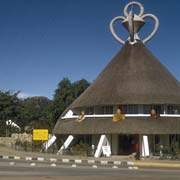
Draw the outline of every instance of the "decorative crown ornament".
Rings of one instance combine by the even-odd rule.
[[[135,43],[140,39],[138,35],[138,34],[140,30],[144,25],[145,24],[145,20],[144,19],[148,17],[154,20],[155,22],[153,31],[144,39],[142,41],[143,43],[147,43],[156,33],[158,29],[159,25],[159,21],[157,17],[155,15],[151,14],[144,14],[144,8],[142,4],[134,1],[129,3],[124,7],[124,16],[118,16],[112,19],[110,23],[110,30],[113,36],[119,43],[124,44],[125,42],[122,38],[117,35],[114,29],[114,25],[117,21],[122,20],[122,22],[123,26],[127,29],[129,33],[129,37],[128,39],[131,45]],[[133,6],[135,5],[138,6],[140,10],[139,14],[134,14],[133,10]],[[131,7],[131,10],[128,12],[129,7]]]

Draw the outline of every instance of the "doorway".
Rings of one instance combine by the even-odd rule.
[[[119,151],[118,154],[121,155],[129,155],[133,153],[134,152],[140,151],[139,150],[139,135],[119,135],[118,142]]]

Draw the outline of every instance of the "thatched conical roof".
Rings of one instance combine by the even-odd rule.
[[[180,104],[180,84],[173,76],[157,59],[145,46],[141,41],[132,45],[127,42],[123,47],[106,67],[100,74],[90,87],[78,98],[72,103],[71,108],[105,105],[134,104]]]

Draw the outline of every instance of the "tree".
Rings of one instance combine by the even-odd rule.
[[[20,110],[19,101],[18,97],[17,96],[19,92],[15,92],[15,93],[8,91],[0,91],[0,124],[0,134],[1,136],[5,135],[6,124],[5,124],[7,120],[11,119],[12,121],[17,122],[18,122],[18,115]]]
[[[71,82],[68,78],[64,78],[63,80],[59,82],[58,87],[55,91],[55,92],[53,100],[53,122],[55,123],[56,121],[62,113],[67,106],[72,103],[73,99],[74,99],[73,96],[73,90]]]
[[[30,97],[23,100],[21,100],[21,111],[20,116],[21,122],[21,126],[24,127],[28,125],[34,124],[39,124],[39,127],[42,123],[42,127],[43,129],[45,123],[47,127],[50,126],[50,122],[48,118],[47,110],[50,103],[50,100],[46,97],[41,96],[37,96],[35,97]]]
[[[77,81],[72,83],[68,78],[63,78],[59,83],[54,95],[53,100],[49,100],[48,98],[40,96],[35,97],[31,97],[24,99],[18,99],[18,92],[14,92],[6,91],[7,92],[0,91],[0,135],[5,134],[6,127],[5,122],[10,119],[14,122],[18,124],[23,131],[25,126],[29,126],[36,128],[48,128],[50,131],[52,127],[53,128],[57,120],[66,108],[90,85],[90,83],[84,79]]]
[[[55,123],[60,116],[67,107],[87,88],[90,84],[89,82],[84,79],[80,80],[81,81],[77,81],[73,83],[67,78],[65,78],[59,82],[58,87],[55,91],[54,97],[53,100],[53,104],[51,105],[52,111],[53,123]]]
[[[74,99],[75,99],[81,95],[89,86],[90,84],[87,80],[83,79],[78,81],[77,81],[72,84],[73,88]]]

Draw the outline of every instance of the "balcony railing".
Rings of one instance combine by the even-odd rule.
[[[114,114],[101,114],[95,115],[95,114],[93,115],[85,115],[86,118],[93,118],[97,117],[98,118],[109,117],[113,117]],[[150,117],[150,114],[125,114],[125,117]],[[160,114],[160,117],[180,117],[180,114]],[[63,118],[62,116],[61,119],[69,119],[78,118],[78,115],[74,115],[70,116],[72,115],[68,116],[68,114],[66,117],[66,114]]]

